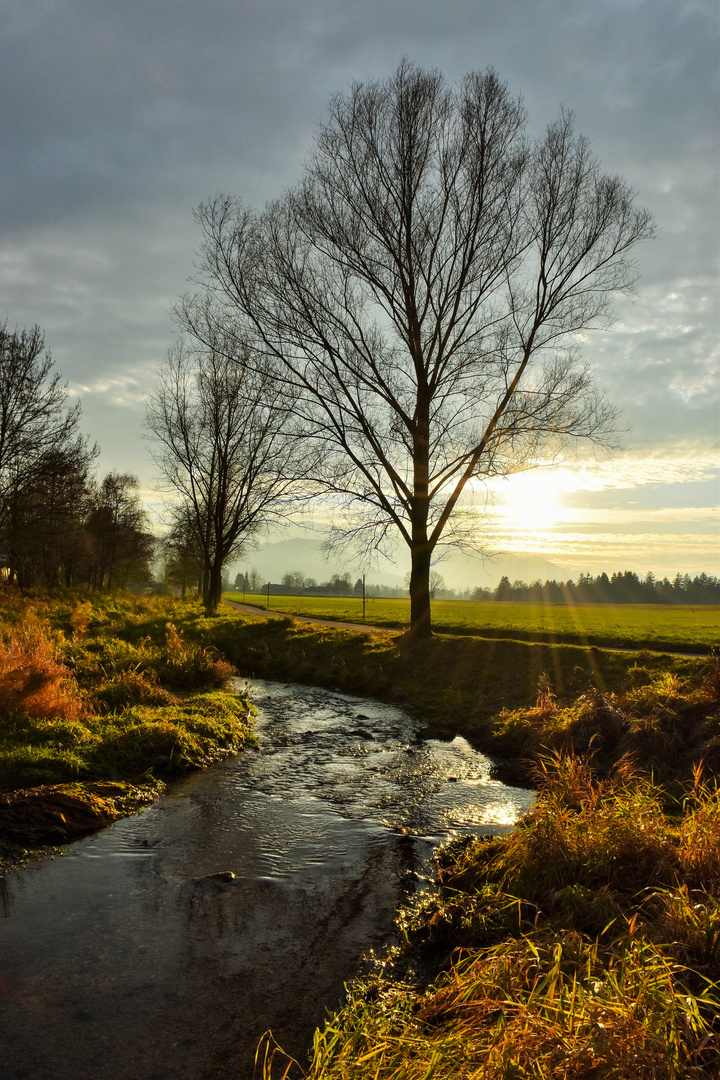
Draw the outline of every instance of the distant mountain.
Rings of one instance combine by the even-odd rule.
[[[286,573],[298,570],[320,583],[329,579],[333,574],[348,572],[353,580],[363,572],[339,550],[336,556],[326,560],[321,550],[322,538],[316,535],[312,537],[297,537],[266,543],[251,551],[239,562],[232,567],[230,573],[231,582],[238,570],[248,571],[254,567],[265,581],[280,582]],[[435,565],[448,588],[463,590],[477,586],[494,588],[504,575],[512,581],[523,580],[529,583],[539,578],[543,581],[547,579],[566,580],[574,576],[569,568],[540,557],[528,554],[500,554],[481,557],[454,551]],[[367,584],[383,584],[402,589],[409,566],[409,557],[404,555],[398,565],[386,562],[380,568],[367,570]]]
[[[463,589],[477,586],[494,588],[503,576],[507,576],[511,582],[522,580],[529,584],[538,579],[544,581],[548,579],[565,580],[574,576],[570,568],[531,554],[501,554],[477,556],[458,551],[452,551],[446,558],[438,562],[435,567],[444,579],[447,587],[455,589]]]

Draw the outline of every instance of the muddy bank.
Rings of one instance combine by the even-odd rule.
[[[9,856],[15,848],[64,844],[105,826],[152,803],[160,794],[164,786],[159,783],[140,786],[124,783],[107,781],[43,786],[0,794],[0,856],[4,850]]]

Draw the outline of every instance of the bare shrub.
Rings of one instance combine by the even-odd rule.
[[[54,647],[47,628],[38,624],[25,630],[16,630],[0,643],[0,718],[7,719],[22,713],[41,719],[54,717],[73,718],[80,713],[80,700],[68,669],[56,659]]]

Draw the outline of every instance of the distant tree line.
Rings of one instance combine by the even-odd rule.
[[[279,593],[283,595],[332,595],[337,596],[362,595],[362,578],[357,578],[354,582],[349,574],[334,574],[327,581],[318,583],[316,579],[306,575],[300,571],[292,571],[285,574],[279,583],[270,583],[271,592]],[[268,582],[262,579],[256,569],[252,568],[249,572],[240,572],[235,575],[234,589],[257,594],[263,591],[267,586]]]
[[[511,583],[505,575],[494,590],[478,588],[472,594],[472,599],[490,599],[502,601],[518,601],[548,603],[598,603],[685,604],[720,604],[720,578],[703,573],[692,578],[678,573],[671,582],[667,577],[659,580],[650,572],[642,579],[631,570],[608,575],[604,572],[596,577],[581,574],[577,581],[558,582],[554,580],[538,581],[529,584],[519,580]]]
[[[68,389],[61,382],[39,328],[9,332],[6,324],[0,326],[0,575],[24,588],[41,582],[51,587],[86,582],[97,588],[124,587],[136,580],[148,580],[154,544],[137,491],[138,481],[133,475],[112,472],[99,482],[93,472],[99,450],[79,431],[80,405],[68,403]]]

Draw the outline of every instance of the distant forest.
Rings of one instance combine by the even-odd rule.
[[[538,581],[528,584],[522,581],[511,582],[504,576],[495,590],[475,589],[472,595],[473,599],[577,604],[582,603],[697,604],[720,604],[720,578],[703,573],[694,577],[677,574],[671,582],[666,576],[662,581],[649,572],[643,580],[631,570],[608,575],[604,572],[598,576],[580,575],[577,581],[560,582],[547,580],[543,584]]]

